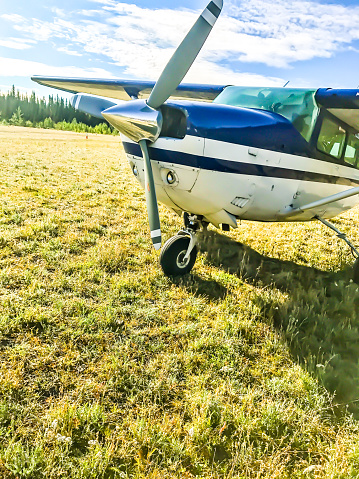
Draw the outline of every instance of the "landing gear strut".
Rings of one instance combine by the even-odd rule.
[[[170,276],[177,276],[189,273],[193,267],[197,256],[197,241],[196,232],[201,228],[206,229],[208,224],[204,222],[201,217],[184,213],[184,228],[175,236],[169,239],[164,245],[161,251],[160,258],[160,264],[165,275]]]
[[[354,282],[359,284],[359,253],[355,246],[350,242],[346,236],[346,234],[342,232],[333,225],[333,224],[326,220],[318,216],[314,217],[319,220],[321,222],[326,226],[336,232],[338,237],[346,242],[350,248],[355,260],[353,267],[353,280]]]

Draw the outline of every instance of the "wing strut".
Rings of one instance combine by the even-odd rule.
[[[355,195],[359,194],[359,187],[355,187],[348,190],[329,196],[308,204],[295,208],[291,206],[287,206],[285,209],[278,213],[278,216],[282,218],[287,218],[304,212],[318,207],[324,206],[333,202],[348,198]]]

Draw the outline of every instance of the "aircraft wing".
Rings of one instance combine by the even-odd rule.
[[[127,101],[133,99],[144,99],[148,98],[156,82],[148,81],[118,80],[90,79],[34,76],[33,76],[32,80],[42,85],[72,93],[83,93]],[[170,98],[173,99],[179,99],[203,101],[212,102],[227,86],[212,85],[180,84]]]
[[[321,88],[316,93],[316,101],[320,107],[327,109],[333,115],[359,132],[359,90],[355,89],[341,89]]]

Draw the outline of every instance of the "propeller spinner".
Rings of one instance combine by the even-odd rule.
[[[161,234],[159,214],[152,168],[147,144],[156,141],[161,132],[163,120],[160,108],[177,88],[195,60],[221,12],[223,5],[223,0],[212,0],[206,7],[171,58],[156,83],[147,101],[143,100],[134,100],[121,105],[112,106],[101,112],[102,116],[113,126],[123,134],[140,145],[144,161],[146,199],[147,209],[152,241],[156,250],[161,248]]]

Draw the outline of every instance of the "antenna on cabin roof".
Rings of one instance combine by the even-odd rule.
[[[283,86],[283,88],[287,86],[290,82],[290,80],[288,80]]]

